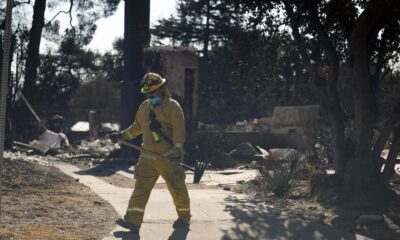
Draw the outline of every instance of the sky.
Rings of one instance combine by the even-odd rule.
[[[124,22],[124,5],[125,1],[121,1],[115,14],[109,17],[104,19],[100,19],[97,23],[97,29],[96,34],[94,38],[88,47],[94,50],[97,49],[101,52],[103,52],[112,48],[112,44],[115,38],[123,36]],[[150,13],[150,22],[151,24],[155,23],[158,19],[167,17],[174,13],[175,10],[176,0],[151,0]],[[112,33],[110,33],[110,29],[112,29]]]
[[[93,50],[97,50],[103,53],[108,50],[111,50],[113,42],[117,37],[123,37],[124,21],[124,9],[125,1],[121,1],[116,12],[110,17],[101,19],[97,21],[97,29],[94,37],[92,41],[87,47]],[[176,0],[150,0],[151,5],[150,8],[150,24],[154,24],[158,19],[168,17],[175,12]],[[56,18],[60,20],[62,28],[67,26],[69,22],[69,19],[67,15],[60,15]],[[44,40],[42,45],[41,43],[41,52],[46,51],[44,50],[48,47],[52,45]],[[51,18],[55,13],[48,13],[45,18]]]

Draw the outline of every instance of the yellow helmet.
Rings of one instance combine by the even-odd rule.
[[[162,78],[159,74],[150,72],[150,73],[145,74],[142,81],[142,85],[141,92],[146,94],[154,91],[158,89],[163,86],[166,82],[166,79]]]

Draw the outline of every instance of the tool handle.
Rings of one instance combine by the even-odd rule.
[[[122,144],[137,150],[140,151],[142,151],[141,147],[140,147],[136,145],[121,139],[118,139],[118,142]],[[145,151],[143,151],[143,154],[150,156],[154,158],[157,158],[168,161],[172,161],[170,159],[158,154]]]
[[[117,141],[122,144],[134,149],[139,150],[137,151],[141,151],[141,148],[138,146],[122,139],[118,139]]]
[[[35,111],[25,97],[22,93],[20,89],[17,93],[18,96],[22,98],[22,99],[25,103],[31,112],[39,123],[41,127],[42,127],[46,130],[47,130],[46,126],[44,124],[36,113]]]
[[[137,150],[139,151],[143,151],[142,150],[139,146],[136,145],[121,139],[118,139],[118,141],[119,143],[127,146]],[[161,155],[149,152],[143,152],[143,154],[147,155],[154,158],[158,158],[162,160],[169,161],[173,161]],[[189,166],[182,163],[179,164],[185,169],[191,171],[196,172],[195,168]]]

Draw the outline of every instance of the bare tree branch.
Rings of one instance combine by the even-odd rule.
[[[72,14],[72,10],[74,2],[73,0],[70,0],[70,7],[69,11],[70,21],[70,25],[73,29],[74,27],[72,24],[72,19],[73,21]]]
[[[25,2],[14,2],[13,7],[14,8],[19,6],[23,4],[29,4],[32,2],[29,0]],[[0,9],[0,12],[4,13],[7,11],[4,9]]]
[[[53,18],[44,25],[46,27],[51,24],[51,22],[55,20],[58,16],[59,15],[63,13],[64,14],[69,14],[70,18],[69,25],[70,23],[71,28],[75,28],[74,27],[72,23],[73,18],[72,17],[72,10],[74,2],[74,0],[70,0],[70,6],[68,10],[66,11],[62,10],[58,12],[58,13],[53,16]]]
[[[25,2],[14,2],[13,8],[14,7],[16,7],[23,4],[29,4],[32,2],[29,0]]]

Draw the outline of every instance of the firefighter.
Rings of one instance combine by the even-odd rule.
[[[143,77],[141,92],[146,95],[147,99],[140,106],[136,114],[134,122],[131,126],[121,132],[111,134],[110,137],[115,143],[119,139],[128,140],[133,139],[142,134],[142,145],[138,163],[135,167],[135,187],[128,206],[124,219],[120,219],[116,222],[122,226],[129,229],[133,232],[138,233],[143,220],[144,213],[151,191],[160,175],[165,181],[175,204],[178,218],[173,225],[174,228],[188,228],[190,223],[190,202],[188,192],[185,183],[185,173],[180,164],[183,160],[184,155],[183,146],[185,142],[185,123],[182,109],[177,101],[173,100],[166,87],[166,80],[156,73],[148,73]],[[154,158],[145,153],[154,153],[166,157],[169,161]]]

